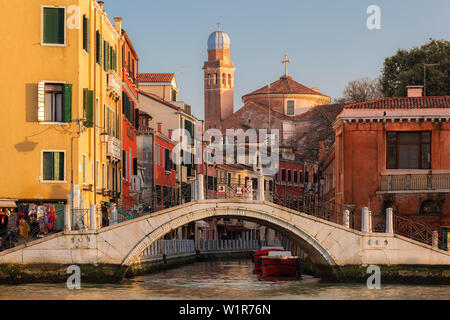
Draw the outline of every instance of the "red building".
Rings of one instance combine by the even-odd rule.
[[[383,98],[345,106],[334,124],[336,140],[334,148],[326,161],[322,164],[321,172],[326,190],[321,191],[326,200],[333,199],[335,210],[350,209],[354,216],[353,226],[360,227],[361,207],[368,207],[374,216],[384,217],[386,208],[392,207],[395,213],[425,224],[433,228],[450,226],[450,97],[424,97],[411,94],[418,88],[411,88],[408,93],[408,97]]]
[[[282,197],[286,195],[299,197],[303,194],[303,190],[305,182],[305,172],[303,163],[299,161],[292,160],[280,159],[279,164],[279,168],[278,172],[275,177],[275,192],[278,197]]]
[[[122,122],[122,153],[123,157],[122,164],[122,204],[125,211],[135,209],[138,201],[137,196],[138,172],[137,149],[137,130],[136,132],[138,118],[136,106],[138,99],[138,83],[136,77],[138,70],[138,66],[139,58],[126,32],[122,31],[125,40],[122,48],[123,58],[122,107],[123,111]]]
[[[172,161],[171,153],[176,144],[170,138],[162,134],[162,124],[158,122],[158,129],[154,136],[154,179],[156,199],[156,210],[160,210],[164,208],[170,207],[175,200],[176,176],[176,169]]]

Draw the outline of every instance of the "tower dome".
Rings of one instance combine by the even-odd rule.
[[[208,39],[208,50],[221,49],[230,49],[230,38],[226,32],[221,31],[219,27],[218,30],[211,33]]]

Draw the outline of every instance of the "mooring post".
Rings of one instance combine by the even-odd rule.
[[[69,205],[65,205],[64,208],[64,217],[65,227],[64,229],[67,233],[67,231],[71,231],[71,206]]]
[[[203,174],[198,174],[197,179],[197,184],[198,188],[197,193],[197,200],[204,200],[204,179]]]
[[[90,220],[89,229],[92,230],[96,230],[96,208],[95,204],[91,204],[90,207]]]
[[[386,211],[386,233],[392,234],[394,233],[393,216],[393,209],[391,208],[387,208]]]
[[[364,207],[362,208],[361,227],[361,232],[371,232],[370,227],[370,218],[369,209],[368,207]]]
[[[350,211],[347,209],[346,208],[343,212],[343,226],[347,228],[350,228]]]

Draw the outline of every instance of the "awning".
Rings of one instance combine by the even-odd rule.
[[[246,232],[250,232],[251,230],[245,227],[241,226],[236,226],[220,225],[228,231],[235,231]]]
[[[17,208],[17,206],[15,202],[16,201],[10,200],[0,200],[0,208]]]

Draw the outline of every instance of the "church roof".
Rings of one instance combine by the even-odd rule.
[[[289,76],[282,76],[280,79],[272,83],[243,96],[243,98],[248,96],[262,94],[298,94],[313,95],[317,95],[327,97],[329,97],[317,91],[307,87],[299,83],[294,80]]]
[[[223,49],[229,49],[230,47],[230,39],[227,33],[224,32],[219,30],[216,31],[210,34],[208,38],[208,50]]]

